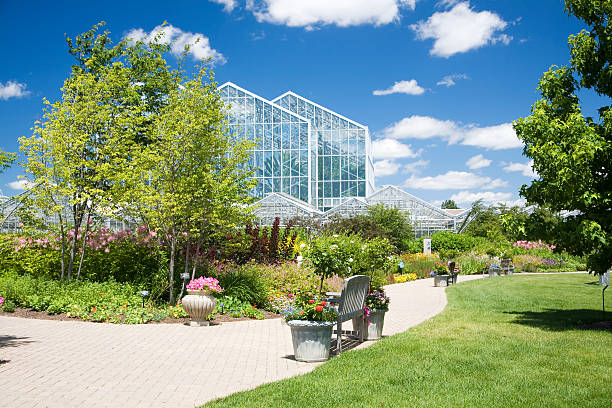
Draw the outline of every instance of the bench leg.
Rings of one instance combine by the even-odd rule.
[[[340,354],[342,351],[342,343],[341,345],[342,337],[342,322],[340,321],[338,321],[337,326],[337,354]]]

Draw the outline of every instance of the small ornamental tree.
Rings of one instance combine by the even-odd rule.
[[[169,281],[170,285],[169,302],[174,305],[174,279],[179,247],[185,244],[189,247],[195,242],[196,248],[194,259],[189,258],[190,251],[186,251],[185,270],[191,261],[195,267],[203,243],[212,232],[235,227],[248,214],[250,199],[247,194],[254,182],[251,178],[252,171],[245,165],[251,146],[251,142],[232,139],[224,120],[226,109],[210,73],[204,65],[192,79],[178,77],[169,92],[166,104],[155,117],[152,128],[153,142],[134,155],[134,171],[124,179],[124,183],[130,192],[124,206],[131,209],[148,224],[151,229],[157,231],[168,247],[169,255]]]
[[[531,116],[514,121],[514,128],[519,138],[525,143],[524,154],[533,160],[534,169],[540,178],[521,188],[521,195],[531,203],[538,204],[555,212],[570,211],[574,214],[558,224],[557,243],[576,254],[587,254],[587,266],[592,272],[603,273],[612,266],[612,105],[608,103],[612,97],[612,28],[609,21],[612,16],[612,0],[565,0],[565,11],[586,23],[590,28],[568,38],[571,57],[569,66],[553,67],[542,76],[538,88],[542,96],[531,108]],[[585,117],[577,92],[592,90],[608,104],[599,108],[597,118]]]

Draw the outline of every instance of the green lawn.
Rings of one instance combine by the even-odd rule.
[[[319,367],[309,374],[270,384],[208,403],[205,407],[408,407],[419,406],[436,407],[459,406],[473,407],[510,406],[609,407],[612,399],[612,359],[612,333],[578,328],[582,325],[602,320],[600,287],[594,284],[595,277],[587,275],[550,275],[502,277],[468,282],[447,289],[449,304],[443,313],[407,332],[384,339],[364,350],[347,352]]]

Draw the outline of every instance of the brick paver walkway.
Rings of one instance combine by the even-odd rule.
[[[0,316],[0,407],[192,407],[212,399],[313,370],[318,364],[301,363],[293,360],[290,330],[278,320],[232,322],[210,327],[197,328],[174,324],[162,325],[119,325],[69,321],[34,320]],[[432,279],[388,286],[387,292],[393,301],[385,320],[384,335],[390,335],[407,330],[442,311],[446,304],[445,289],[433,287]],[[460,281],[479,277],[460,277]],[[372,342],[367,342],[356,348],[365,347]]]

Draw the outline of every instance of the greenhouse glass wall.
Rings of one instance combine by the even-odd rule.
[[[318,218],[324,221],[333,216],[350,216],[367,212],[370,207],[380,203],[407,211],[410,215],[417,236],[426,235],[443,230],[455,230],[461,224],[467,213],[451,214],[394,186],[375,189],[370,135],[367,127],[334,112],[292,92],[287,92],[273,100],[268,100],[229,82],[220,87],[221,96],[228,105],[227,119],[233,136],[252,140],[255,144],[249,163],[255,170],[255,177],[259,182],[251,193],[260,199],[256,206],[255,214],[263,224],[271,224],[277,216],[286,223],[290,218],[305,216]]]

